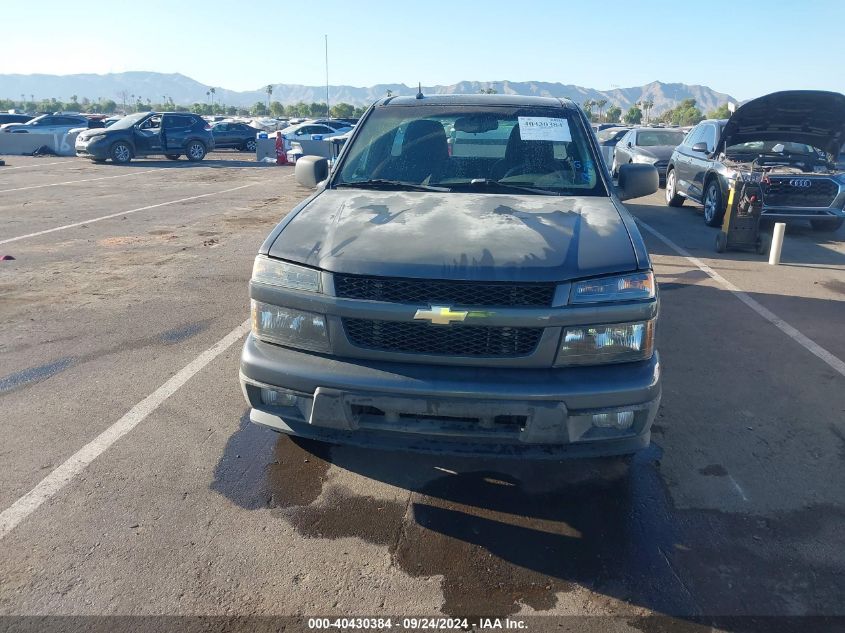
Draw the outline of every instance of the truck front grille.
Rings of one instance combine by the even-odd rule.
[[[555,284],[543,283],[519,283],[408,279],[334,274],[335,293],[338,297],[408,304],[425,305],[442,303],[454,306],[521,306],[544,307],[551,306],[555,291]]]
[[[348,339],[355,346],[379,351],[467,357],[520,357],[529,355],[536,349],[543,332],[543,328],[532,328],[452,325],[438,326],[425,323],[386,321],[365,319],[343,318],[342,322]]]
[[[800,176],[771,178],[763,193],[763,201],[766,207],[827,207],[832,204],[838,192],[838,186],[833,180],[825,178],[804,178]],[[810,181],[810,187],[800,187],[790,183]]]

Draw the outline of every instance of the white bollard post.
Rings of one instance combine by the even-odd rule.
[[[782,247],[786,224],[779,222],[774,225],[772,241],[770,250],[769,261],[769,265],[776,265],[780,263],[781,253]]]

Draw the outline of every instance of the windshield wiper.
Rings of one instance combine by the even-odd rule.
[[[501,182],[496,180],[479,178],[463,183],[449,183],[453,190],[460,187],[477,189],[484,188],[498,189],[502,190],[539,195],[544,195],[559,196],[563,194],[551,190],[531,187],[527,186]]]
[[[402,189],[416,191],[449,192],[449,188],[407,182],[395,180],[381,179],[371,179],[370,180],[343,182],[334,184],[335,187],[364,188],[375,189]]]

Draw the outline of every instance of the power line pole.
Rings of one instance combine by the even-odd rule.
[[[326,80],[326,104],[327,106],[326,115],[328,119],[330,117],[329,96],[329,86],[328,63],[328,37],[326,33],[325,38],[325,58]]]

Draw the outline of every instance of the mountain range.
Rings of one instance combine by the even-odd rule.
[[[184,75],[136,71],[102,75],[92,74],[58,75],[32,74],[0,74],[0,98],[19,100],[23,94],[28,101],[31,94],[37,100],[54,97],[69,102],[71,95],[92,100],[112,99],[119,103],[125,98],[130,102],[132,94],[145,102],[159,103],[168,98],[181,105],[208,101],[209,86]],[[450,85],[422,86],[424,94],[473,94],[485,89],[492,89],[501,94],[519,94],[570,98],[579,103],[588,100],[606,99],[608,103],[626,109],[640,100],[652,100],[654,115],[673,107],[686,98],[694,98],[702,111],[706,112],[735,99],[705,86],[655,81],[642,86],[601,90],[568,84],[535,81],[519,82],[505,80],[501,81],[464,81]],[[418,88],[400,84],[379,84],[369,87],[339,85],[329,86],[330,103],[346,102],[356,106],[366,105],[386,95],[389,89],[393,95],[415,95]],[[326,87],[279,83],[272,85],[272,99],[286,105],[301,102],[325,102]],[[244,107],[267,101],[266,86],[250,91],[234,91],[215,86],[214,102]]]

